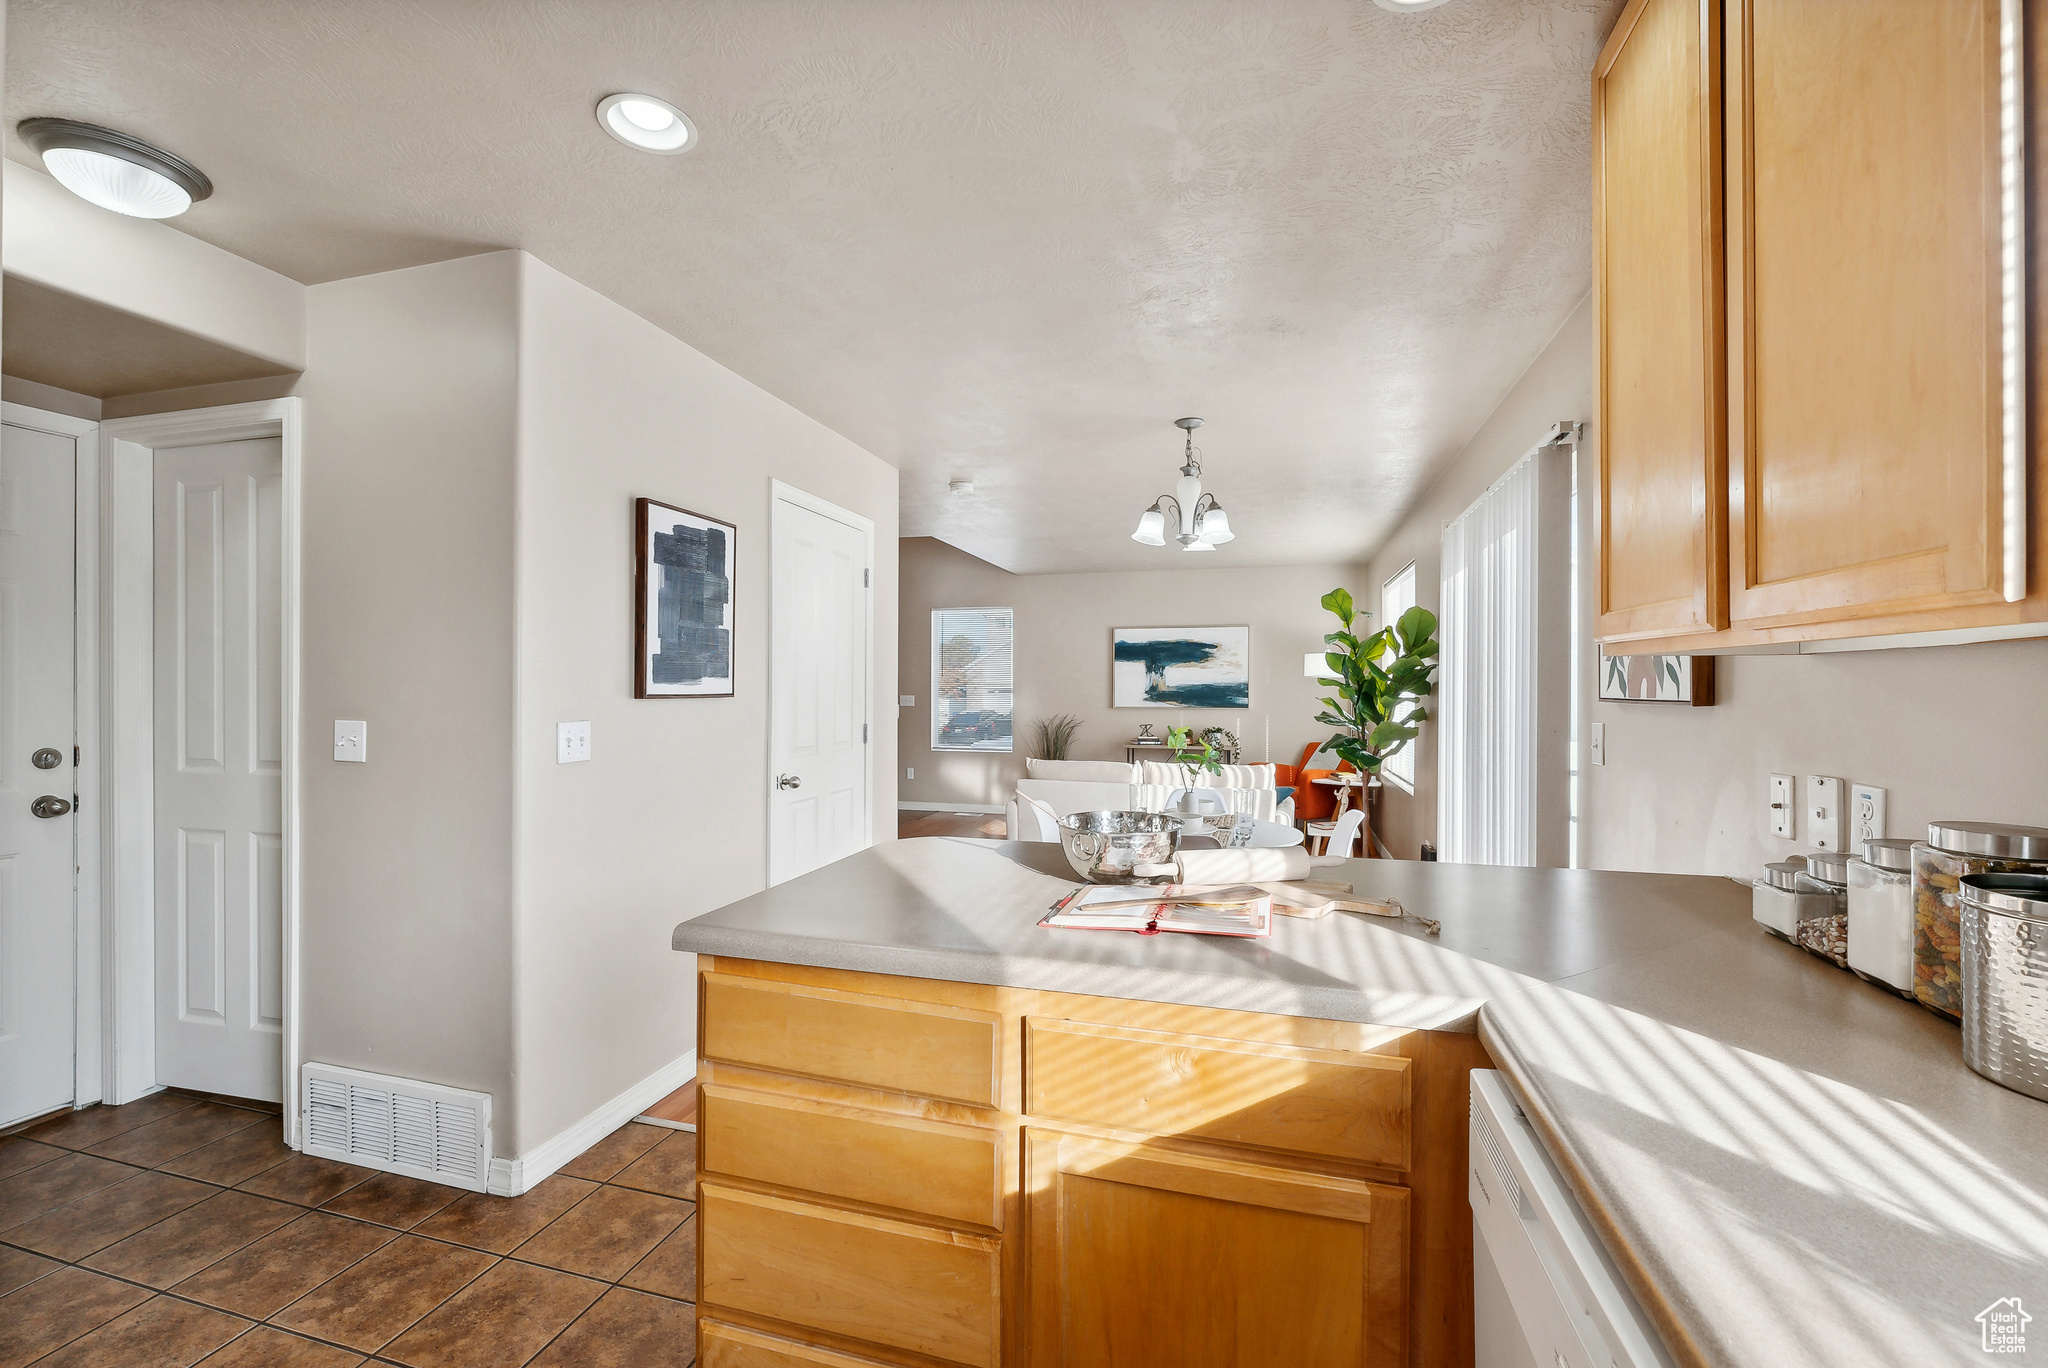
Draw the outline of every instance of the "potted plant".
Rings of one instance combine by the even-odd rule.
[[[1051,761],[1065,760],[1080,723],[1079,718],[1063,713],[1037,720],[1034,724],[1034,737],[1039,759]]]
[[[1340,619],[1341,629],[1325,635],[1327,676],[1319,682],[1334,686],[1334,696],[1321,699],[1325,709],[1315,720],[1339,729],[1319,750],[1330,750],[1368,777],[1412,740],[1429,714],[1418,701],[1432,694],[1437,643],[1434,638],[1436,616],[1421,607],[1411,607],[1396,623],[1362,638],[1354,633],[1354,624],[1362,616],[1348,591],[1338,588],[1323,596],[1320,605]]]
[[[1189,727],[1170,727],[1167,739],[1167,748],[1174,762],[1181,769],[1186,787],[1193,787],[1197,773],[1220,774],[1220,767],[1216,748],[1205,734],[1201,734]]]

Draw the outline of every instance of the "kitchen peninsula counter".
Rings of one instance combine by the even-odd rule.
[[[1956,1028],[1760,931],[1750,920],[1748,888],[1721,878],[1352,860],[1337,875],[1443,924],[1437,937],[1415,924],[1345,914],[1278,921],[1271,939],[1049,931],[1035,921],[1074,881],[1057,846],[931,838],[888,843],[676,927],[673,947],[798,980],[849,984],[854,976],[966,993],[1032,994],[1001,1047],[1016,1055],[1004,1088],[1019,1087],[1031,1024],[1062,1014],[1047,1002],[1125,1003],[1128,1012],[1244,1014],[1243,1021],[1300,1020],[1266,1038],[1407,1054],[1413,1067],[1412,1159],[1414,1303],[1402,1361],[1421,1368],[1470,1360],[1448,1320],[1471,1312],[1440,1285],[1470,1271],[1440,1246],[1463,1218],[1463,1100],[1449,1098],[1465,1067],[1504,1070],[1678,1363],[1694,1367],[1981,1362],[1977,1313],[2010,1296],[2048,1323],[2048,1106],[1988,1083],[1962,1066]],[[1039,1311],[1004,1312],[1001,1363],[1056,1364]],[[1007,1288],[1049,1276],[1019,1252]],[[1456,1186],[1424,1170],[1454,1146]],[[734,1075],[706,1048],[716,1095]],[[1010,1135],[1042,1134],[1022,1103]],[[1230,1033],[1218,1025],[1182,1026],[1194,1039]],[[774,1330],[760,1319],[724,1334]],[[1007,1229],[1031,1223],[1021,1204]],[[930,1355],[970,1364],[971,1353]]]

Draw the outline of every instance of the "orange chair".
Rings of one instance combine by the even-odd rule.
[[[1347,761],[1341,761],[1333,768],[1308,768],[1321,743],[1311,743],[1305,747],[1299,764],[1295,767],[1294,793],[1295,815],[1298,822],[1330,820],[1334,815],[1338,796],[1334,789],[1316,785],[1313,781],[1341,772],[1351,772],[1354,767]]]

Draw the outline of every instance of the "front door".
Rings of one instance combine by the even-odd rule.
[[[282,1101],[282,441],[271,437],[165,450],[155,454],[154,529],[154,788],[156,808],[157,1081],[165,1085],[275,1102]]]
[[[771,741],[769,883],[779,883],[859,850],[868,840],[867,713],[868,630],[867,535],[862,529],[780,498],[774,511],[771,580]]]
[[[63,1107],[74,1100],[76,867],[74,801],[74,559],[77,438],[8,422],[0,426],[0,1126]]]

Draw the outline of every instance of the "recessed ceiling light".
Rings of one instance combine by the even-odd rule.
[[[958,495],[972,494],[975,490],[975,486],[972,480],[961,478],[957,478],[950,481],[949,488],[952,493]]]
[[[21,121],[17,130],[29,147],[39,154],[47,170],[69,190],[99,207],[133,216],[158,219],[176,216],[212,194],[212,183],[202,172],[181,158],[117,130],[59,118],[38,117]]]
[[[598,104],[596,114],[601,126],[615,139],[636,149],[667,155],[682,154],[697,145],[698,132],[687,116],[671,104],[652,96],[633,93],[619,93],[608,96]]]
[[[1398,13],[1412,13],[1432,9],[1447,2],[1445,0],[1375,0],[1381,8]]]

